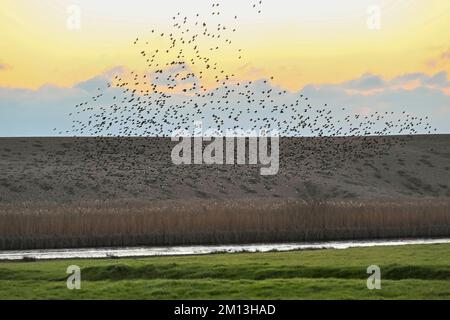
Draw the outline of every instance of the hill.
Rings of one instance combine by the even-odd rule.
[[[280,166],[278,174],[273,176],[260,176],[259,165],[174,165],[171,160],[171,150],[176,143],[166,138],[111,138],[107,139],[91,138],[0,138],[0,203],[75,203],[81,201],[113,200],[118,201],[138,201],[204,199],[289,198],[308,200],[362,200],[434,197],[450,197],[450,135],[429,135],[431,136],[396,137],[346,138],[282,138],[280,144]]]

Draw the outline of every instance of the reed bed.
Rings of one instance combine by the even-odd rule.
[[[437,199],[410,201],[349,202],[334,202],[330,201],[312,202],[293,200],[254,199],[235,201],[170,201],[145,203],[103,202],[63,205],[41,204],[0,205],[0,250],[133,246],[150,246],[249,243],[342,240],[395,238],[450,237],[450,201]]]

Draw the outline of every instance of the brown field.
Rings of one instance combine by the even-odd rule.
[[[0,138],[0,249],[152,245],[309,241],[352,239],[431,237],[450,237],[450,135],[435,136],[360,138],[282,138],[280,148],[280,170],[277,176],[260,176],[258,166],[240,165],[207,165],[175,166],[170,162],[170,151],[174,143],[167,139],[110,139],[103,141],[85,138]]]

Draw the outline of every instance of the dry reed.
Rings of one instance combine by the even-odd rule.
[[[353,202],[306,202],[295,200],[261,200],[233,201],[182,201],[125,204],[125,202],[94,203],[75,205],[0,205],[0,250],[88,247],[181,245],[279,242],[393,238],[442,237],[450,237],[450,200],[433,200],[370,202],[361,203]]]

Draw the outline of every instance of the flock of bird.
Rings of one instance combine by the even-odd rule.
[[[232,37],[238,30],[240,18],[236,15],[225,17],[221,2],[213,2],[209,16],[203,17],[199,14],[184,16],[179,12],[171,18],[171,32],[149,29],[150,38],[137,37],[132,43],[145,65],[146,72],[129,71],[116,74],[87,101],[77,104],[74,111],[68,115],[73,117],[72,129],[58,132],[81,137],[96,136],[92,158],[111,149],[113,145],[127,143],[126,137],[166,137],[180,130],[193,132],[196,121],[202,121],[204,131],[233,134],[241,130],[255,132],[264,129],[269,132],[276,132],[281,136],[310,136],[321,137],[320,149],[316,150],[316,155],[323,155],[323,161],[364,157],[382,154],[395,143],[405,143],[406,139],[373,139],[368,136],[410,135],[422,132],[432,133],[433,129],[427,117],[414,116],[403,111],[399,114],[385,111],[365,115],[355,114],[342,107],[333,107],[326,104],[318,106],[301,93],[292,93],[272,85],[275,77],[254,81],[240,81],[237,77],[220,66],[219,57],[226,55],[228,60],[234,59],[236,65],[245,64],[244,49],[233,47]],[[262,14],[263,2],[259,0],[250,4],[254,14]],[[335,137],[343,137],[343,143],[335,143]],[[233,21],[232,25],[225,25],[220,21]],[[111,137],[123,137],[123,139],[108,139]]]

